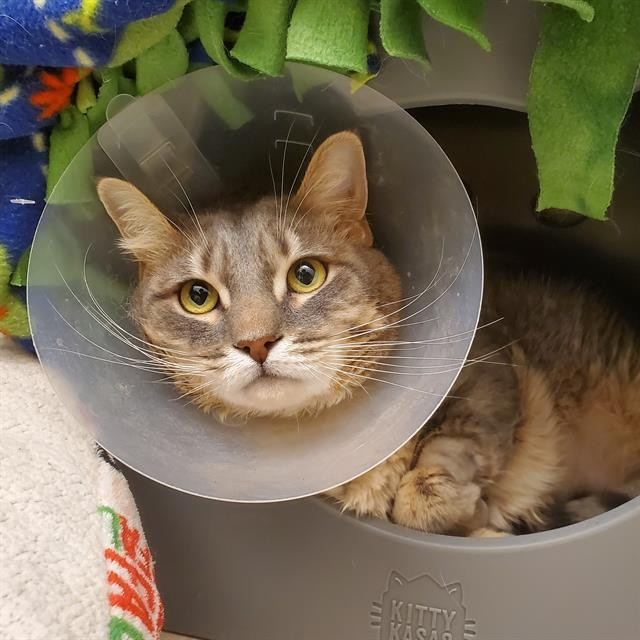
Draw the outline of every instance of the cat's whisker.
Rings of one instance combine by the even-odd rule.
[[[312,149],[321,127],[318,127],[302,158],[299,164],[294,178],[291,185],[287,198],[286,204],[284,208],[284,220],[288,212],[289,205],[291,197],[299,176],[300,172],[303,167],[308,155],[310,150]],[[291,223],[288,228],[291,229]]]
[[[469,330],[446,336],[441,336],[423,340],[415,341],[390,340],[386,341],[367,341],[343,343],[336,343],[336,341],[330,341],[326,348],[331,349],[339,349],[356,345],[380,346],[384,345],[388,346],[412,344],[446,344],[454,338],[458,338],[472,334],[481,329],[486,328],[503,320],[503,318],[499,318]],[[385,329],[377,329],[374,331],[382,331]],[[360,337],[360,335],[356,335],[353,337]]]
[[[383,354],[377,357],[384,358],[395,358],[403,360],[443,360],[457,362],[465,360],[465,358],[458,358],[450,356],[398,356],[389,354]],[[337,354],[342,355],[352,353],[351,357],[357,357],[364,350],[363,347],[357,347],[352,350],[346,349],[334,350],[334,348],[326,349],[320,349],[320,353]],[[489,357],[514,345],[518,340],[513,340],[506,344],[473,359],[478,360]],[[375,343],[369,342],[363,342],[362,346],[375,345]],[[392,351],[402,351],[402,349],[395,349]],[[422,348],[421,346],[416,348]],[[367,357],[365,353],[364,357]]]
[[[445,369],[449,370],[456,363],[452,362],[430,365],[406,365],[386,362],[382,363],[380,361],[382,358],[375,358],[364,356],[358,356],[334,357],[326,361],[334,363],[353,362],[367,364],[373,364],[400,369],[431,370],[441,370]],[[463,362],[462,366],[481,363],[501,365],[506,363],[497,362],[475,359],[471,359]],[[457,364],[460,364],[460,359]]]
[[[48,298],[47,300],[53,310],[68,327],[84,340],[93,346],[117,358],[141,364],[147,363],[152,364],[145,360],[141,360],[137,358],[133,358],[111,351],[105,347],[95,342],[86,336],[73,326],[62,314]]]
[[[208,380],[198,385],[191,388],[179,396],[173,399],[173,401],[178,401],[183,399],[188,396],[192,396],[197,393],[211,384],[209,380]]]
[[[334,338],[331,342],[338,343],[344,341],[349,341],[355,338],[374,333],[385,331],[391,328],[401,328],[405,326],[411,326],[408,324],[402,324],[422,313],[434,304],[438,302],[449,290],[454,283],[453,280],[444,291],[436,298],[420,309],[402,318],[396,320],[380,327],[375,327],[362,331],[356,333],[349,336],[343,336],[339,338]],[[424,321],[427,322],[437,320],[437,317]],[[388,315],[394,315],[398,312],[395,312]]]
[[[326,205],[314,205],[306,209],[304,213],[297,221],[295,225],[292,230],[295,234],[299,226],[299,225],[303,223],[308,215],[318,208],[326,206]],[[343,204],[347,204],[351,201],[348,199],[338,199],[332,200],[328,205],[334,207],[338,207]],[[296,216],[299,209],[298,207],[296,210]],[[295,214],[294,217],[295,220]]]
[[[430,344],[425,341],[396,341],[378,341],[362,342],[346,343],[339,345],[330,345],[328,349],[344,353],[351,350],[358,352],[367,346],[393,348],[393,352],[415,351],[429,347],[442,347],[462,342],[466,342],[466,338],[459,338],[457,339],[450,339],[445,342],[434,342]],[[409,344],[416,346],[404,346]]]
[[[277,223],[277,229],[278,235],[282,235],[284,231],[284,191],[285,169],[287,150],[291,132],[295,121],[292,121],[289,128],[285,141],[283,153],[281,172],[280,201],[279,213]]]
[[[342,388],[348,393],[350,394],[351,390],[336,377],[321,371],[311,365],[307,364],[303,364],[312,374],[316,373],[322,375],[327,378],[328,378],[330,382],[336,384]],[[360,386],[364,389],[363,385],[361,383]]]
[[[387,362],[379,362],[388,359],[384,356],[378,356],[373,360],[364,356],[355,356],[351,355],[333,360],[329,359],[329,361],[338,362],[361,362],[365,363],[369,362],[383,365],[387,367],[392,367],[414,369],[430,369],[442,371],[455,365],[463,368],[477,364],[486,364],[494,366],[498,366],[517,367],[518,365],[512,363],[476,358],[465,360],[459,359],[457,360],[453,359],[447,363],[430,365],[404,365]],[[400,359],[406,359],[401,357]]]
[[[440,398],[461,399],[467,399],[463,397],[452,395],[444,395],[437,393],[411,387],[383,379],[376,378],[371,376],[352,372],[349,372],[349,375],[361,378],[365,380],[369,380],[381,383],[411,391],[424,395]],[[342,371],[342,369],[336,369],[334,370]],[[322,365],[329,368],[328,365]]]
[[[178,224],[166,215],[166,219],[172,227],[186,239],[193,249],[197,249],[198,245],[193,237],[184,229]],[[171,192],[185,209],[186,211],[186,207],[180,198],[172,190]]]
[[[423,361],[428,360],[444,360],[448,362],[461,362],[465,360],[464,358],[454,357],[442,357],[420,356],[388,355],[383,354],[379,355],[376,355],[377,358],[382,359],[417,360]],[[361,358],[371,357],[370,355],[366,355],[366,350],[362,349],[352,351],[352,353],[346,352],[332,352],[320,351],[320,353],[338,357]],[[447,365],[439,365],[443,367]]]
[[[321,362],[317,362],[318,366],[325,368],[325,369],[334,371],[346,377],[350,383],[360,388],[370,397],[369,393],[362,382],[352,377],[350,372],[344,370],[339,368],[335,368]],[[333,382],[337,384],[342,388],[351,396],[351,389],[339,380],[337,376],[324,373],[319,370],[317,371],[328,377]]]
[[[461,365],[452,365],[454,364],[419,367],[421,366],[397,365],[389,363],[381,363],[376,360],[357,360],[354,365],[350,357],[346,362],[343,360],[328,360],[332,364],[342,364],[344,361],[344,367],[352,367],[360,370],[378,372],[391,375],[411,375],[415,376],[436,375],[440,375],[450,373],[454,373],[479,364],[489,364],[515,366],[507,363],[495,362],[480,360],[470,360]],[[368,368],[362,365],[370,365],[377,368]],[[410,369],[413,371],[402,371],[402,369]],[[388,369],[388,367],[396,367],[393,369]]]
[[[184,195],[190,208],[195,227],[199,233],[205,248],[209,248],[209,242],[199,220],[199,219],[192,202],[178,177],[168,163],[163,157],[163,162],[174,178]],[[189,214],[189,210],[185,209]]]
[[[280,233],[278,226],[278,222],[279,218],[278,213],[278,208],[279,204],[274,173],[272,164],[270,148],[268,151],[268,164],[273,187],[274,197],[274,213],[276,220],[276,230],[279,235]]]
[[[462,367],[449,367],[448,369],[436,371],[418,371],[410,372],[384,369],[379,367],[378,368],[362,366],[365,364],[370,364],[375,365],[379,363],[373,361],[354,364],[345,363],[343,367],[355,369],[359,372],[365,371],[396,376],[396,375],[420,377],[429,375],[434,376],[441,375],[447,373],[456,372]]]
[[[88,284],[87,273],[87,261],[89,250],[92,245],[87,248],[84,259],[83,270],[83,279],[86,290],[94,306],[107,323],[111,325],[117,331],[127,335],[132,339],[150,347],[155,350],[160,349],[170,354],[181,356],[193,357],[193,354],[166,347],[159,347],[156,345],[136,336],[125,329],[112,318],[104,309]],[[83,304],[75,294],[62,274],[56,264],[56,267],[59,274],[67,288],[79,304]],[[142,349],[147,352],[149,350]]]
[[[104,358],[69,349],[57,347],[42,347],[42,351],[51,351],[71,354],[72,355],[119,366],[125,366],[152,373],[162,373],[161,369],[156,369],[152,367],[148,367],[141,364],[137,364],[130,362],[126,362]]]
[[[49,299],[47,300],[54,311],[68,327],[84,340],[93,346],[106,353],[122,361],[144,366],[149,368],[156,367],[160,370],[166,371],[167,365],[165,361],[138,347],[119,336],[103,323],[99,319],[88,306],[83,304],[77,297],[73,291],[67,286],[71,293],[83,308],[87,314],[91,317],[106,331],[137,352],[145,356],[144,360],[123,355],[110,350],[94,341],[89,338],[72,325],[68,321]],[[191,367],[186,365],[178,365],[179,369],[187,371],[192,369],[195,364]]]
[[[189,242],[193,249],[197,249],[198,246],[194,239],[178,224],[168,216],[164,215],[165,220],[179,233]],[[172,190],[168,189],[169,191],[180,204],[187,213],[191,215],[189,210],[183,200]]]
[[[300,199],[296,208],[289,222],[288,229],[294,233],[295,233],[300,223],[306,216],[313,207],[307,210],[300,219],[294,226],[297,216],[304,202],[313,190],[320,184],[322,180],[320,178],[312,183]]]
[[[110,326],[101,321],[100,317],[95,314],[88,306],[80,303],[87,314],[100,326],[108,333],[130,348],[144,356],[146,360],[136,360],[140,362],[145,362],[149,364],[156,363],[160,366],[166,367],[166,362],[152,352],[137,345],[121,335]],[[199,363],[191,358],[179,358],[187,362],[176,365],[182,368],[191,370],[188,364],[196,365]],[[114,354],[119,357],[134,360],[121,354]]]
[[[401,312],[410,306],[429,291],[435,284],[443,262],[444,252],[444,237],[441,244],[441,254],[436,272],[427,286],[418,294],[409,298],[409,302],[400,308],[374,319],[349,328],[328,336],[330,338],[334,338],[341,335],[361,328],[365,326],[369,326],[374,322],[378,322]],[[427,309],[429,305],[422,308]],[[421,309],[418,313],[422,311]]]
[[[475,229],[464,259],[455,276],[445,289],[436,298],[420,309],[405,317],[388,324],[382,328],[373,328],[363,332],[358,333],[353,336],[344,336],[341,338],[336,338],[336,342],[344,340],[348,340],[352,337],[358,337],[370,333],[396,327],[401,323],[418,315],[436,303],[446,295],[459,278],[467,263],[476,239],[477,229]],[[395,315],[415,302],[415,300],[403,306],[401,309],[382,317],[384,318],[390,316]],[[444,238],[443,240],[441,250],[440,264],[442,264],[444,251]],[[420,295],[427,292],[431,285],[428,286]],[[374,320],[364,324],[369,325],[377,320]],[[439,266],[434,279],[437,275],[440,270]]]

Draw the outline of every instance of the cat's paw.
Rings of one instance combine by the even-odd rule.
[[[353,481],[342,486],[336,488],[327,492],[328,495],[336,500],[341,506],[343,511],[352,511],[359,517],[370,516],[382,519],[387,519],[394,492],[383,485],[358,481]]]
[[[349,510],[360,516],[372,516],[386,520],[400,483],[410,463],[413,453],[414,443],[410,441],[388,459],[374,468],[350,482],[327,492],[327,494],[339,502],[344,510]]]
[[[402,479],[393,505],[392,514],[393,521],[404,526],[431,533],[449,533],[462,529],[467,529],[470,522],[479,527],[478,514],[485,511],[479,486],[472,483],[459,483],[445,470],[438,468],[417,468],[407,473]]]

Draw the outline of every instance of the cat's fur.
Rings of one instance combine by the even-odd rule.
[[[492,362],[501,361],[505,366],[479,363],[464,369],[451,392],[455,398],[446,400],[422,433],[381,466],[334,492],[334,496],[359,514],[376,514],[414,528],[434,532],[494,535],[496,531],[537,530],[584,519],[639,494],[640,474],[640,342],[623,319],[595,293],[581,286],[529,276],[511,277],[489,274],[482,321],[503,320],[478,331],[471,353],[472,358],[510,344],[491,357]]]
[[[301,186],[289,204],[269,197],[239,211],[217,210],[197,215],[198,226],[174,227],[135,187],[114,179],[102,179],[97,191],[121,232],[123,247],[138,259],[141,274],[132,305],[138,323],[180,386],[204,409],[273,415],[316,411],[344,399],[368,374],[360,359],[350,359],[347,353],[367,354],[373,362],[385,353],[374,342],[393,340],[394,303],[402,298],[397,276],[386,258],[374,248],[365,215],[367,192],[363,152],[356,135],[345,132],[329,138],[314,155]],[[507,278],[490,275],[483,312],[483,320],[504,319],[477,332],[471,357],[498,350],[490,361],[464,368],[451,394],[422,432],[375,469],[331,493],[341,504],[361,515],[373,515],[424,531],[479,535],[546,528],[597,511],[597,494],[610,504],[625,500],[619,489],[640,476],[640,344],[624,320],[588,289],[531,277]],[[286,271],[297,258],[319,257],[328,267],[327,282],[313,294],[295,294],[287,290]],[[202,316],[191,316],[182,309],[176,296],[181,284],[190,279],[206,280],[220,292],[220,307]],[[262,366],[237,347],[240,342],[267,335],[281,337]],[[359,343],[358,351],[332,350],[337,341]]]

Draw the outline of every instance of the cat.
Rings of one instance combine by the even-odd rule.
[[[400,281],[390,261],[375,247],[366,214],[368,188],[363,147],[356,133],[344,131],[329,137],[314,153],[298,190],[287,203],[269,196],[235,210],[224,208],[197,213],[188,223],[171,221],[129,182],[107,177],[98,181],[98,196],[119,230],[121,247],[139,262],[139,279],[132,298],[132,315],[176,382],[203,410],[244,415],[296,415],[316,412],[347,399],[373,368],[361,366],[363,359],[378,363],[396,337],[394,324],[402,297]],[[550,528],[598,511],[599,495],[609,504],[627,499],[626,486],[640,476],[640,342],[622,318],[587,288],[530,277],[510,278],[498,273],[489,275],[481,322],[470,355],[470,363],[492,352],[491,360],[464,368],[449,396],[422,431],[376,468],[327,494],[357,515],[381,517],[411,528],[434,533],[491,536]],[[331,349],[337,338],[344,344],[345,337],[359,344],[352,349]]]

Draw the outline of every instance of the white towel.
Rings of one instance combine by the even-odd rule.
[[[162,624],[162,606],[155,584],[153,568],[136,507],[124,477],[96,455],[95,445],[87,432],[70,418],[51,389],[37,360],[0,338],[0,637],[12,640],[35,640],[57,638],[68,640],[149,640],[158,638]]]

